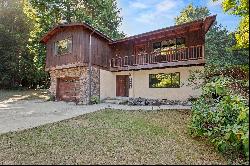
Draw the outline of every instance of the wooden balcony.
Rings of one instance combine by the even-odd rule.
[[[181,66],[200,65],[205,64],[204,53],[204,45],[196,45],[198,46],[187,47],[179,49],[168,50],[166,51],[148,53],[144,53],[136,55],[127,56],[112,58],[110,62],[110,67],[111,71],[122,71],[133,70],[148,69],[159,68],[172,67]]]

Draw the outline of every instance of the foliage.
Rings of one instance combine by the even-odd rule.
[[[29,53],[29,51],[26,46],[28,43],[29,33],[32,27],[32,23],[30,21],[23,12],[22,7],[22,3],[18,0],[0,0],[0,53],[1,57],[0,70],[0,88],[18,87],[22,85],[26,87],[33,87],[34,82],[36,81],[36,77],[35,72],[36,70],[33,64],[33,57]]]
[[[236,34],[236,42],[237,40],[236,47],[239,48],[249,48],[249,0],[223,0],[222,3],[222,7],[224,11],[224,12],[228,12],[230,14],[240,16],[241,18],[240,24],[239,24],[237,33]],[[219,0],[215,0],[213,1],[217,1]]]
[[[238,28],[238,32],[236,33],[236,37],[237,43],[236,47],[241,48],[249,48],[249,15],[247,16],[245,16],[241,19],[240,24]]]
[[[214,80],[206,84],[203,88],[203,95],[198,100],[193,103],[192,116],[191,122],[189,128],[191,133],[195,136],[205,136],[211,139],[211,140],[217,147],[221,151],[226,153],[235,152],[240,152],[244,154],[248,159],[249,155],[249,150],[248,148],[249,144],[248,140],[249,132],[249,109],[248,104],[245,98],[237,94],[233,94],[231,90],[228,86],[231,82],[230,78],[224,77],[214,77]]]
[[[249,155],[248,143],[249,127],[249,110],[248,106],[249,90],[249,51],[246,49],[232,49],[237,40],[237,33],[230,33],[224,28],[215,22],[206,35],[205,55],[207,62],[205,66],[205,70],[196,70],[190,72],[189,85],[195,88],[202,88],[202,96],[196,100],[193,101],[192,116],[189,128],[191,134],[197,136],[208,137],[217,147],[221,151],[226,153],[237,152],[244,154],[248,159]],[[210,14],[208,8],[187,6],[176,19],[176,25],[197,19],[202,19]]]
[[[56,96],[52,94],[49,94],[49,96],[47,100],[48,101],[55,101],[56,100]]]
[[[180,13],[180,15],[175,18],[175,24],[178,25],[185,23],[190,22],[195,20],[204,19],[211,14],[210,13],[210,12],[207,7],[196,7],[192,5],[194,4],[189,4],[188,6],[183,9]]]
[[[100,102],[100,100],[98,96],[91,96],[90,103],[91,104],[99,104]]]

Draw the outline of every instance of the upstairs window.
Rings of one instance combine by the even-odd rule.
[[[55,55],[61,55],[68,54],[72,53],[72,37],[65,39],[57,41],[56,43],[55,41]]]
[[[156,52],[160,52],[162,56],[163,55],[166,55],[168,50],[173,50],[185,47],[185,39],[183,38],[175,38],[177,39],[165,40],[164,40],[160,42],[153,43],[153,50]]]
[[[164,73],[154,74],[150,74],[149,77],[149,88],[180,88],[180,73],[178,72],[174,73],[170,73],[166,74]]]
[[[146,51],[146,44],[142,44],[140,45],[136,45],[134,49],[134,54],[137,55],[143,53],[147,52]]]

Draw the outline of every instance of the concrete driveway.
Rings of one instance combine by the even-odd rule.
[[[47,101],[39,100],[20,100],[20,101],[9,103],[0,102],[0,133],[3,133],[11,131],[15,131],[34,127],[53,122],[59,121],[77,116],[102,109],[106,107],[106,105],[99,105],[85,106],[75,105],[74,103],[58,102]]]
[[[94,105],[77,105],[74,103],[58,102],[39,100],[23,100],[13,101],[8,100],[0,102],[0,134],[12,131],[16,131],[35,127],[49,123],[55,122],[67,119],[88,113],[96,111],[107,108],[117,109],[124,110],[151,110],[168,109],[172,109],[174,110],[179,109],[183,110],[184,109],[189,109],[192,107],[186,106],[181,106],[175,105],[169,106],[165,105],[161,106],[132,106],[112,104],[105,103]]]

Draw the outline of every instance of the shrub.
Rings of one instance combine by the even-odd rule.
[[[98,96],[92,96],[90,100],[90,104],[96,104],[100,103],[100,100]]]
[[[56,99],[55,95],[49,94],[49,99],[48,97],[47,101],[55,101]]]
[[[249,108],[247,102],[247,100],[240,95],[232,92],[227,85],[231,83],[230,79],[222,77],[217,77],[212,81],[206,84],[203,88],[203,94],[198,100],[193,102],[192,115],[191,122],[189,126],[189,131],[192,135],[197,136],[203,136],[207,137],[215,144],[219,151],[224,152],[238,152],[242,154],[247,158],[249,157],[249,143],[248,139],[249,135]]]

